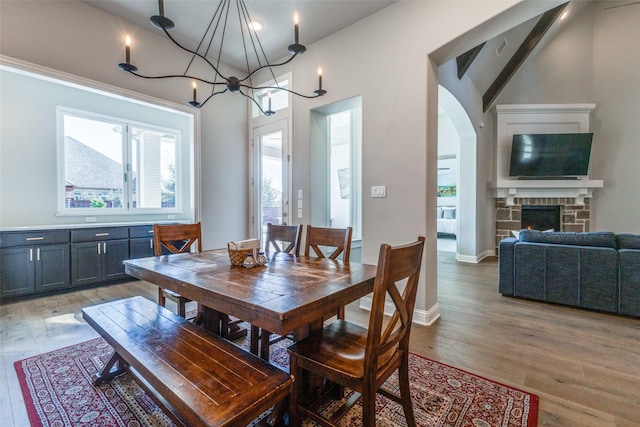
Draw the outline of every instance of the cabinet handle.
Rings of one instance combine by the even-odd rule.
[[[97,233],[96,232],[95,237],[102,237],[109,236],[109,233]]]
[[[103,253],[106,254],[107,254],[107,249],[106,242],[104,242],[103,245]]]
[[[25,241],[37,241],[44,240],[44,237],[30,237],[25,239],[27,240]]]
[[[40,261],[40,248],[37,248],[36,251],[36,257],[37,261]]]
[[[153,249],[153,239],[150,239],[150,249]]]
[[[148,230],[148,233],[153,234],[154,232],[153,228],[152,230]]]
[[[30,262],[33,262],[33,250],[31,247],[29,250],[29,254]]]
[[[101,245],[99,242],[97,245],[97,254],[100,255],[101,253]]]

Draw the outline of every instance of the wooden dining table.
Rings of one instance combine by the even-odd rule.
[[[247,268],[232,265],[226,249],[128,260],[124,262],[126,274],[176,292],[200,304],[204,313],[204,325],[215,332],[218,327],[216,313],[223,313],[243,320],[265,330],[281,335],[294,332],[298,338],[303,338],[311,331],[322,327],[324,319],[336,313],[338,309],[372,292],[377,266],[319,258],[290,255],[282,252],[269,256],[266,265]]]

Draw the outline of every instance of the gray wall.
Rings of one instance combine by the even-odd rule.
[[[604,188],[596,190],[592,200],[590,229],[640,233],[640,221],[637,214],[640,208],[637,186],[640,176],[640,170],[637,165],[640,158],[640,121],[637,116],[640,109],[640,63],[638,55],[638,42],[640,38],[640,4],[605,10],[612,2],[593,2],[537,56],[526,62],[497,100],[495,104],[511,104],[596,103],[596,108],[592,114],[591,123],[594,138],[590,168],[590,178],[604,180]]]

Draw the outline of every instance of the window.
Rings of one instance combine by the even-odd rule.
[[[140,213],[178,211],[179,174],[178,151],[180,140],[180,131],[138,123],[128,122],[122,119],[62,108],[58,108],[61,153],[59,168],[61,186],[60,197],[61,212],[83,214],[90,213]]]
[[[275,89],[263,89],[255,92],[255,96],[256,102],[258,102],[263,111],[271,110],[275,112],[285,109],[289,106],[289,97],[290,95],[287,91]],[[263,85],[276,86],[286,89],[289,89],[289,79],[285,80],[278,80],[277,84],[272,81]],[[254,118],[263,114],[254,103],[252,111]]]

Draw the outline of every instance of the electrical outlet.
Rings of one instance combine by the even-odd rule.
[[[171,220],[175,219],[175,215],[171,214],[169,214],[168,217],[169,220]]]
[[[96,222],[96,217],[85,217],[85,222]]]

